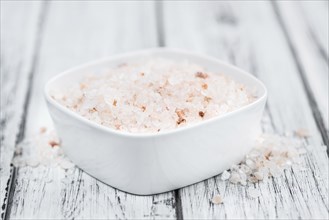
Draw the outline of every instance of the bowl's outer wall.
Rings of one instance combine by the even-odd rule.
[[[254,141],[260,132],[260,122],[266,100],[266,88],[255,78],[243,71],[213,58],[180,50],[167,48],[162,49],[154,48],[99,60],[67,71],[49,81],[45,88],[47,103],[65,152],[74,163],[91,175],[108,184],[124,191],[136,194],[153,194],[168,191],[198,182],[215,175],[228,168],[233,164],[239,162],[252,147]],[[65,88],[71,85],[72,81],[77,81],[82,78],[84,74],[98,72],[124,62],[129,62],[144,57],[158,57],[156,56],[179,60],[188,60],[202,65],[211,71],[225,73],[244,85],[260,98],[247,107],[220,117],[211,119],[207,122],[203,122],[198,125],[175,130],[171,132],[147,136],[123,135],[89,122],[52,100],[48,93],[51,88]]]
[[[123,191],[142,195],[159,193],[171,190],[195,183],[215,175],[230,167],[234,163],[239,162],[252,147],[254,141],[260,133],[260,122],[266,99],[249,108],[237,113],[210,122],[206,124],[201,124],[197,127],[178,131],[174,133],[144,138],[123,136],[93,127],[78,119],[73,117],[57,108],[48,102],[49,109],[62,143],[64,151],[72,161],[88,173],[106,183]]]

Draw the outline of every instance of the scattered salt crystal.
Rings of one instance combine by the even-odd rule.
[[[15,156],[13,160],[13,165],[16,167],[21,167],[25,166],[36,167],[40,165],[47,166],[58,166],[58,161],[60,161],[60,167],[64,169],[69,169],[74,167],[74,164],[72,163],[63,155],[63,151],[60,147],[60,142],[55,132],[51,130],[50,131],[46,128],[41,128],[39,133],[35,135],[21,143],[17,146]]]
[[[231,175],[228,171],[225,170],[222,174],[221,176],[221,180],[223,180],[224,181],[229,179]]]
[[[246,160],[246,165],[252,169],[253,167],[254,169],[254,165],[255,165],[253,161],[249,159]]]
[[[242,186],[246,186],[247,184],[247,179],[242,179],[241,178],[240,183]]]
[[[291,166],[292,165],[292,161],[291,160],[287,160],[286,163],[286,165]]]
[[[15,149],[15,154],[18,155],[22,153],[22,148],[20,146],[16,146],[18,147]]]
[[[39,129],[40,133],[44,133],[48,130],[47,129],[46,127],[42,127]]]
[[[26,161],[24,160],[20,157],[15,157],[12,162],[13,166],[18,167],[22,167],[26,166]]]
[[[253,175],[255,176],[257,180],[263,180],[264,176],[264,173],[262,172],[256,171]]]
[[[55,140],[51,140],[47,143],[52,147],[54,147],[59,146],[59,142],[58,142]]]
[[[26,161],[26,163],[28,166],[35,167],[39,166],[40,162],[35,158],[30,158],[30,159]]]
[[[293,149],[288,149],[287,152],[287,156],[290,158],[294,158],[298,156],[299,154],[296,148],[291,148]]]
[[[248,184],[247,183],[248,178],[247,174],[240,170],[239,169],[239,174],[240,178],[239,183],[244,186]]]
[[[230,173],[229,178],[224,178],[222,173],[222,180],[229,180],[231,183],[236,184],[247,185],[247,182],[255,183],[259,181],[264,181],[268,179],[268,177],[276,178],[282,175],[285,169],[292,167],[293,165],[302,164],[303,160],[300,156],[307,153],[305,147],[302,147],[302,141],[296,141],[293,137],[289,137],[274,135],[262,134],[257,140],[254,147],[245,157],[245,159],[238,164],[231,165],[230,171],[225,171]]]
[[[211,201],[212,203],[218,205],[218,204],[222,204],[223,203],[223,199],[220,195],[217,195],[213,196],[213,197]]]
[[[301,129],[297,129],[295,132],[295,135],[301,138],[306,138],[310,136],[310,134],[308,130],[303,128],[299,128]]]
[[[248,181],[252,183],[255,183],[259,181],[254,175],[249,175],[248,177]]]
[[[238,171],[239,170],[239,166],[234,164],[234,165],[231,166],[231,170],[234,171]]]
[[[74,167],[75,165],[71,162],[67,160],[60,160],[59,165],[61,168],[66,169],[70,169]]]
[[[231,183],[236,184],[240,182],[240,175],[238,173],[234,172],[230,174],[232,175],[231,176],[229,180]]]
[[[51,161],[47,159],[40,159],[40,164],[44,166],[48,166],[52,164],[52,161]]]
[[[251,169],[249,166],[242,164],[240,168],[240,172],[243,172],[245,174],[250,174],[252,170]]]
[[[252,198],[257,198],[261,195],[259,190],[258,190],[254,188],[249,188],[248,191],[248,195]]]

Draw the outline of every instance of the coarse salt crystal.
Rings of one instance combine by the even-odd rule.
[[[222,173],[221,178],[221,180],[225,181],[223,180],[228,180],[230,178],[231,174],[227,171],[226,170]]]
[[[297,129],[295,132],[296,135],[301,138],[306,138],[310,136],[310,134],[308,130],[303,128],[299,128],[301,129]]]
[[[247,185],[247,182],[255,183],[259,181],[265,181],[270,177],[275,178],[280,176],[283,174],[284,170],[298,164],[302,164],[304,162],[300,156],[307,153],[306,149],[302,147],[302,142],[294,140],[293,137],[288,137],[275,135],[263,134],[257,140],[253,149],[245,156],[245,160],[241,161],[241,163],[232,165],[229,171],[225,171],[230,173],[230,177],[227,179],[222,177],[222,180],[229,180],[231,183],[236,184]]]
[[[76,166],[71,162],[67,160],[61,159],[58,164],[59,164],[60,167],[64,169],[70,169]]]
[[[42,127],[39,129],[40,133],[44,133],[48,130],[47,129],[46,127]]]
[[[291,166],[293,164],[291,160],[287,160],[286,163],[286,165]]]
[[[234,172],[233,173],[232,171],[231,176],[229,180],[231,183],[235,184],[239,183],[241,179],[240,180],[240,175],[238,173]]]
[[[60,146],[60,142],[55,132],[51,130],[49,132],[47,128],[41,128],[40,130],[42,131],[21,143],[17,148],[13,162],[14,167],[22,167],[27,166],[32,167],[36,167],[40,165],[47,166],[59,166],[63,169],[72,169],[75,165],[71,162],[63,155],[63,151]]]
[[[212,203],[217,205],[218,204],[222,204],[223,203],[223,199],[220,195],[217,195],[213,196],[213,197],[211,201]]]
[[[34,158],[32,158],[28,160],[27,159],[26,163],[28,166],[35,167],[39,166],[40,162]]]
[[[90,76],[86,76],[79,82],[74,82],[67,88],[59,91],[55,89],[50,91],[51,96],[59,103],[89,120],[107,127],[126,132],[143,133],[162,132],[206,120],[240,108],[254,101],[255,97],[245,86],[224,74],[211,72],[202,67],[187,61],[182,62],[160,58],[146,59],[109,69],[105,72],[96,73]],[[184,110],[184,115],[178,115],[175,109]]]
[[[257,180],[263,180],[264,178],[264,173],[259,171],[258,171],[254,173],[254,177],[255,176]]]

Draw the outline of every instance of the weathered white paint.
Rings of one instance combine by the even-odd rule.
[[[315,38],[319,43],[321,47],[322,47],[328,58],[329,52],[329,28],[328,24],[329,16],[329,2],[326,0],[320,0],[316,1],[299,1],[300,6],[303,13],[301,16],[305,19],[306,23],[305,25],[309,27],[313,33]]]
[[[277,4],[285,24],[292,43],[297,53],[297,57],[301,66],[304,70],[307,82],[310,86],[318,105],[325,123],[327,130],[329,121],[328,105],[329,81],[328,66],[329,62],[328,58],[328,44],[329,38],[328,15],[328,9],[318,2],[314,4],[306,4],[306,2],[298,2],[286,1]],[[309,22],[308,18],[317,18],[316,23],[311,19]],[[300,4],[306,5],[303,11]],[[312,14],[312,16],[303,12],[305,11]],[[326,58],[322,56],[327,56]]]
[[[1,212],[2,216],[6,208],[11,175],[11,171],[10,164],[13,157],[15,144],[24,112],[24,104],[29,81],[29,75],[32,69],[37,37],[39,12],[40,8],[40,2],[9,2],[0,1],[1,17],[1,46],[0,44],[1,52],[1,77],[0,81],[1,109],[1,125],[0,166],[0,203],[2,207]]]
[[[38,131],[40,126],[51,125],[51,121],[48,115],[42,93],[45,82],[51,77],[68,68],[94,59],[124,51],[156,46],[157,41],[155,28],[154,9],[154,4],[150,2],[136,3],[138,2],[50,2],[45,21],[37,67],[34,78],[30,104],[28,110],[26,133],[27,137]],[[105,218],[109,219],[120,218],[130,218],[143,219],[158,218],[162,219],[175,217],[174,198],[172,193],[145,197],[126,194],[104,184],[77,169],[73,174],[67,174],[61,169],[54,167],[44,167],[40,166],[35,168],[29,167],[19,168],[16,175],[15,190],[10,215],[11,219],[36,218],[58,219],[69,218],[86,219]]]
[[[184,218],[207,219],[212,218],[243,219],[247,218],[262,219],[286,218],[290,219],[305,218],[328,218],[328,158],[325,152],[319,145],[323,142],[316,126],[298,70],[295,64],[294,59],[270,2],[231,2],[216,1],[203,4],[196,2],[166,2],[164,11],[165,23],[165,45],[192,49],[207,53],[236,64],[236,65],[253,73],[265,82],[269,90],[268,111],[264,119],[264,129],[282,134],[286,131],[292,131],[299,128],[308,128],[312,135],[309,142],[316,145],[303,159],[302,166],[306,167],[305,171],[294,169],[287,171],[283,177],[254,185],[250,184],[246,187],[238,186],[225,183],[218,177],[184,188],[180,192]],[[257,199],[248,198],[246,188],[253,187],[261,191],[261,197]],[[210,200],[215,193],[219,193],[224,196],[224,205],[216,205],[210,204]]]

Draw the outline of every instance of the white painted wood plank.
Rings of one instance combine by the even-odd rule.
[[[278,2],[277,5],[287,30],[287,32],[296,51],[296,55],[299,62],[305,73],[305,77],[311,89],[322,116],[327,132],[328,130],[329,117],[328,106],[329,81],[328,66],[329,62],[328,57],[328,45],[329,33],[328,8],[324,7],[324,2],[297,2],[288,1],[284,2]]]
[[[28,137],[38,130],[41,125],[52,125],[45,106],[42,93],[45,82],[51,77],[69,67],[94,59],[124,51],[156,46],[156,37],[154,13],[154,4],[150,2],[90,2],[50,2],[49,9],[46,20],[39,59],[32,92],[32,97],[29,109],[26,128]],[[68,174],[56,167],[44,167],[40,166],[35,168],[28,167],[18,168],[13,202],[9,218],[16,219],[30,218],[37,219],[115,219],[131,218],[138,219],[150,218],[169,219],[175,218],[175,202],[172,192],[155,196],[133,196],[117,190],[98,181],[76,168],[73,174]],[[48,183],[49,177],[52,181]]]
[[[17,142],[17,134],[21,132],[20,126],[22,123],[22,118],[24,114],[24,104],[29,84],[29,76],[32,70],[36,44],[35,40],[38,34],[38,23],[40,6],[40,2],[34,2],[30,3],[24,2],[20,3],[16,2],[1,1],[0,11],[1,19],[1,46],[1,63],[0,70],[1,74],[0,87],[1,103],[0,107],[1,111],[1,125],[0,164],[0,192],[1,216],[3,216],[7,207],[8,199],[8,192],[10,187],[11,173],[10,165],[14,152],[15,143]]]
[[[319,146],[323,141],[314,120],[300,76],[291,52],[270,2],[239,2],[215,1],[213,2],[164,2],[164,39],[166,46],[179,47],[207,53],[232,63],[257,75],[266,85],[269,92],[268,109],[267,113],[268,117],[264,118],[264,128],[282,134],[286,131],[291,131],[301,128],[308,128],[312,136],[307,142],[314,145],[313,149],[303,158],[302,165],[307,168],[304,172],[294,168],[286,172],[284,177],[245,187],[225,183],[216,177],[195,185],[180,189],[183,211],[183,217],[187,219],[208,219],[213,218],[242,219],[248,218],[259,219],[285,218],[290,219],[328,218],[328,157],[325,151]],[[248,197],[246,188],[253,187],[260,190],[262,196],[256,200]],[[223,205],[212,205],[209,200],[217,193],[223,194],[225,200]]]
[[[328,24],[329,16],[329,7],[328,3],[329,3],[327,0],[320,0],[316,1],[299,1],[298,5],[301,5],[296,9],[301,9],[303,13],[300,18],[303,18],[306,22],[306,24],[310,29],[315,40],[319,43],[319,47],[321,47],[327,58],[328,60],[329,48],[329,28]]]

